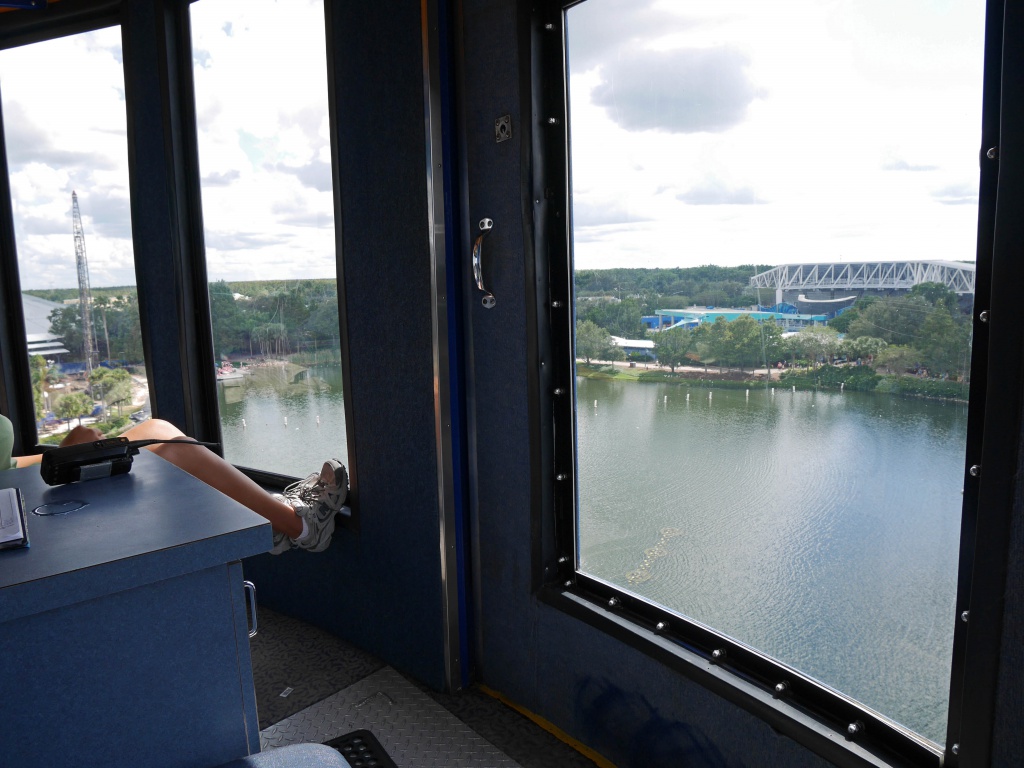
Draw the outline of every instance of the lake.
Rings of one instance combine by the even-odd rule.
[[[302,477],[319,470],[326,459],[336,458],[348,465],[342,374],[341,366],[319,366],[306,369],[293,365],[271,365],[255,368],[243,378],[217,382],[224,456],[237,465]]]
[[[581,571],[623,587],[762,651],[937,742],[944,742],[953,630],[966,431],[966,405],[860,393],[793,392],[789,389],[711,390],[668,384],[578,379],[578,415]]]
[[[861,393],[793,392],[789,389],[709,390],[678,385],[578,379],[578,417],[581,569],[757,648],[938,743],[944,740],[953,628],[966,424],[966,405]],[[226,455],[233,463],[304,477],[332,456],[348,462],[340,366],[259,368],[245,379],[218,383]]]

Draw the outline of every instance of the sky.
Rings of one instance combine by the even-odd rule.
[[[575,267],[657,266],[661,267],[914,259],[975,260],[984,9],[984,0],[718,0],[702,3],[673,0],[589,0],[568,10],[567,25]]]
[[[284,4],[263,0],[201,0],[190,5],[203,213],[209,279],[246,280],[336,277],[334,223],[331,183],[323,6],[320,0],[289,0]],[[125,100],[119,29],[108,29],[0,52],[0,97],[3,103],[22,288],[76,287],[77,278],[72,230],[72,190],[78,194],[92,287],[135,284],[129,204]]]
[[[577,268],[658,267],[904,259],[973,260],[976,221],[983,17],[983,0],[713,0],[589,0],[567,11],[575,264]],[[190,6],[207,261],[211,280],[284,279],[334,276],[334,231],[321,0],[201,0]],[[109,29],[0,52],[0,82],[22,283],[26,289],[76,286],[70,193],[78,191],[92,286],[134,284],[128,187],[126,125],[119,30]]]

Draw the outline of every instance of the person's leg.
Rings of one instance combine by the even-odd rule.
[[[149,450],[250,509],[270,521],[272,528],[292,539],[297,538],[303,530],[302,520],[290,504],[270,494],[231,464],[203,446],[168,444],[149,445]],[[123,436],[131,440],[161,439],[166,440],[190,439],[169,422],[151,418],[123,432]]]

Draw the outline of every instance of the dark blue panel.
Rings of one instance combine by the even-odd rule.
[[[2,751],[5,766],[80,766],[174,768],[217,765],[248,753],[227,571],[223,566],[1,624],[0,645],[4,650],[4,673],[0,678],[0,717],[6,735]]]
[[[496,222],[487,242],[486,283],[499,301],[491,311],[470,300],[476,431],[476,504],[473,521],[479,642],[478,667],[482,682],[547,719],[623,768],[670,766],[821,766],[824,762],[794,742],[775,733],[767,724],[615,639],[537,600],[533,592],[535,535],[541,527],[531,499],[532,478],[542,469],[531,465],[531,426],[528,390],[532,350],[528,345],[529,279],[526,241],[532,222],[528,157],[531,121],[545,118],[521,108],[523,95],[517,91],[521,69],[530,66],[516,46],[526,31],[514,0],[468,0],[464,3],[467,157],[469,176],[469,220],[489,216]],[[512,113],[513,139],[496,145],[492,134],[495,116]]]
[[[342,209],[343,257],[349,339],[354,445],[350,447],[358,461],[359,531],[339,530],[330,548],[322,554],[289,551],[278,558],[262,557],[246,563],[246,575],[257,583],[261,602],[328,629],[436,688],[444,685],[439,517],[434,414],[431,294],[420,4],[412,0],[386,3],[333,3],[331,8],[334,72]]]

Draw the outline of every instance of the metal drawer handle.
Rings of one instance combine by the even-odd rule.
[[[256,597],[256,589],[253,582],[246,580],[243,583],[243,587],[248,596],[252,624],[248,634],[250,638],[254,637],[257,633],[258,627]]]
[[[496,298],[485,287],[483,282],[482,267],[482,253],[483,241],[488,232],[493,228],[493,221],[488,218],[480,219],[479,226],[481,233],[476,239],[473,247],[472,258],[474,278],[478,289],[485,294],[482,299],[482,303],[485,308],[489,309],[494,307],[496,303]]]

